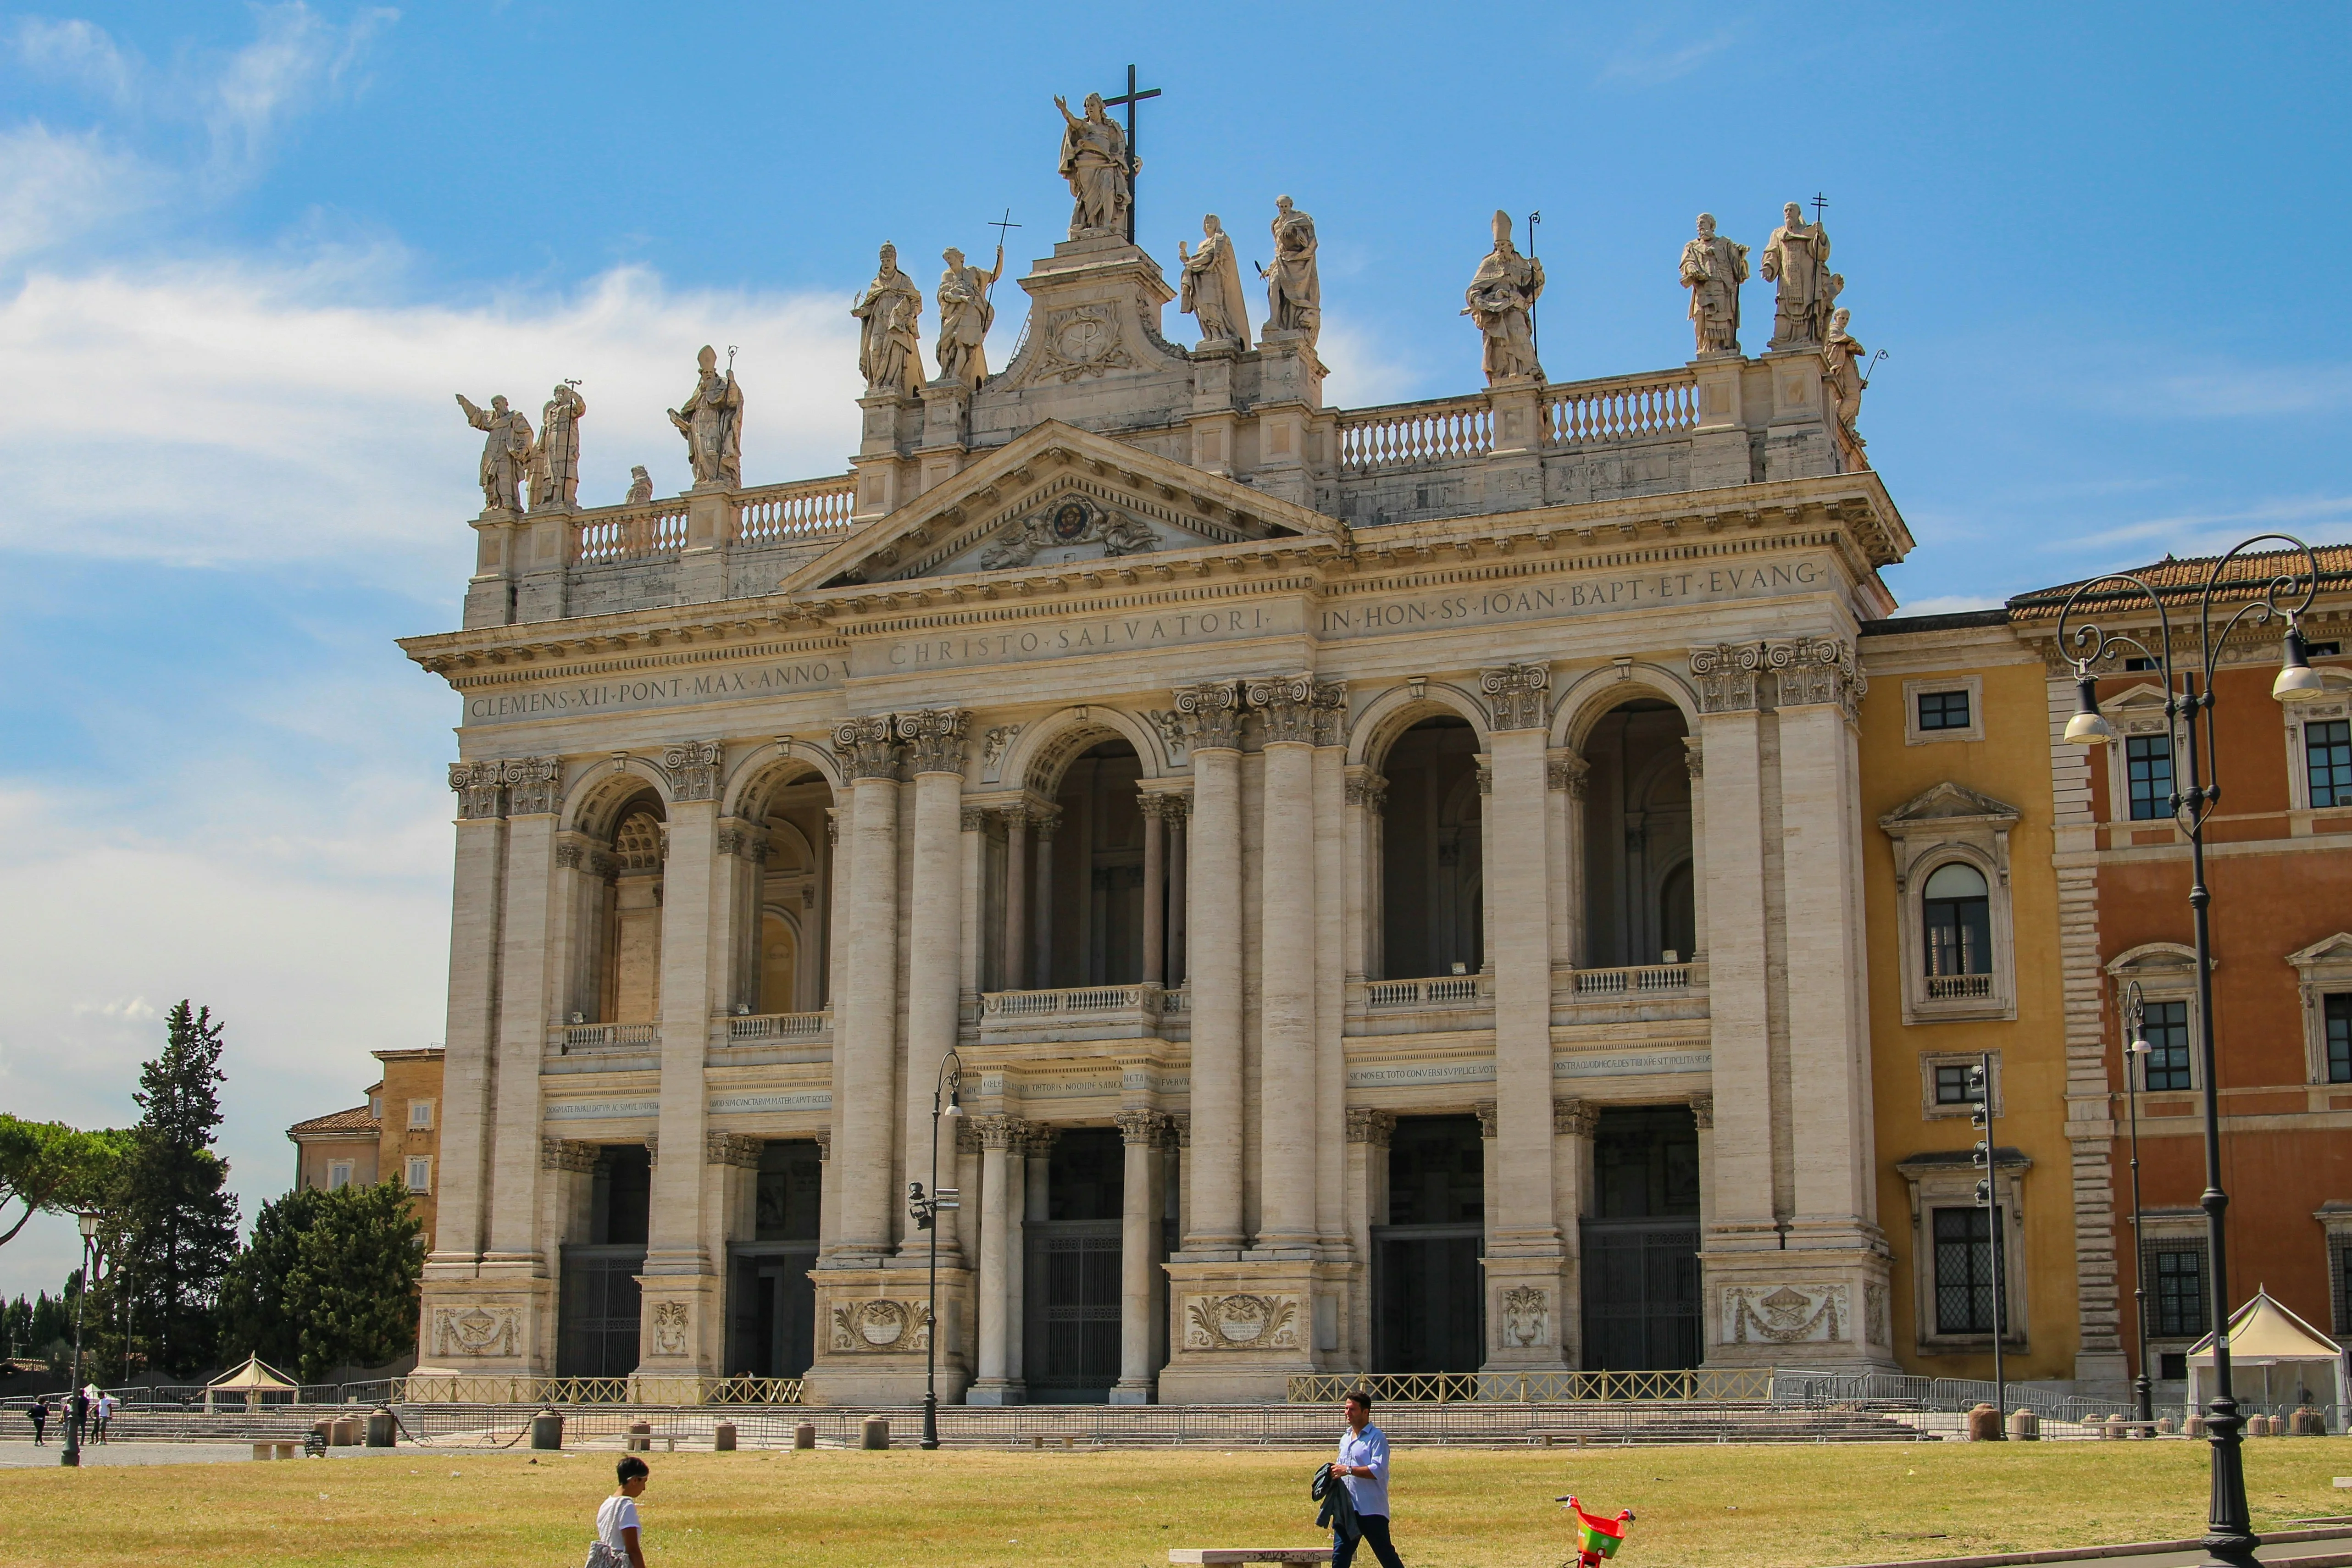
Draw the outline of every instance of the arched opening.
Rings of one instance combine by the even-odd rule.
[[[1584,739],[1584,834],[1585,966],[1614,967],[1689,960],[1696,945],[1691,793],[1685,716],[1674,705],[1653,698],[1638,698],[1618,705],[1596,722]]]
[[[1656,1370],[1697,1366],[1701,1359],[1699,1276],[1700,1167],[1696,1121],[1688,1106],[1601,1107],[1593,1140],[1594,1201],[1591,1214],[1580,1221],[1580,1272],[1583,1299],[1583,1364],[1586,1369]]]
[[[834,794],[823,777],[811,768],[790,768],[748,791],[739,809],[740,818],[758,826],[757,852],[744,862],[740,895],[744,900],[735,1009],[758,1016],[821,1011],[830,1005],[831,909],[835,863],[830,828]]]
[[[1137,791],[1142,765],[1127,739],[1102,740],[1073,759],[1063,774],[1054,798],[1059,815],[1053,828],[1045,907],[1036,912],[1048,936],[1043,985],[1048,988],[1136,984],[1143,977],[1144,822]]]
[[[614,814],[609,853],[598,862],[604,872],[593,930],[598,961],[596,983],[590,999],[589,1022],[640,1024],[657,1021],[660,1011],[662,886],[667,851],[667,829],[660,798],[648,789],[624,802]]]
[[[1989,884],[1980,872],[1965,862],[1949,862],[1937,868],[1927,878],[1922,890],[1926,975],[1932,977],[1991,974],[1991,925]]]
[[[1484,963],[1482,799],[1477,787],[1478,735],[1465,719],[1449,715],[1423,719],[1398,736],[1381,766],[1388,785],[1382,807],[1381,855],[1381,899],[1378,977],[1406,978],[1477,972]]]
[[[795,1011],[798,988],[798,936],[788,916],[773,907],[763,910],[761,921],[759,998],[754,1009],[764,1014]]]

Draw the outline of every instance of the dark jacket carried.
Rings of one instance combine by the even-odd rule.
[[[1349,1489],[1329,1464],[1318,1467],[1310,1487],[1310,1497],[1321,1502],[1321,1509],[1317,1521],[1318,1529],[1327,1528],[1333,1531],[1336,1542],[1341,1544],[1352,1543],[1361,1536],[1362,1531]]]

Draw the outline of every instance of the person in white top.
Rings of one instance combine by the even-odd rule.
[[[1370,1421],[1370,1392],[1360,1388],[1347,1395],[1344,1405],[1348,1429],[1340,1437],[1337,1458],[1329,1468],[1348,1487],[1362,1532],[1358,1541],[1335,1542],[1334,1568],[1350,1568],[1359,1543],[1368,1544],[1381,1568],[1403,1568],[1390,1536],[1390,1450],[1385,1434]]]
[[[640,1521],[635,1500],[645,1491],[650,1469],[644,1460],[631,1455],[620,1460],[617,1467],[618,1490],[602,1503],[596,1518],[596,1536],[586,1568],[646,1568],[640,1540]]]
[[[118,1405],[117,1397],[109,1393],[100,1393],[95,1409],[95,1420],[96,1440],[100,1443],[109,1442],[108,1432],[110,1421],[117,1410]]]

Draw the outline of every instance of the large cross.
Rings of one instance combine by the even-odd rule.
[[[1126,139],[1129,160],[1129,205],[1127,237],[1131,245],[1135,242],[1136,229],[1134,191],[1139,162],[1137,153],[1136,106],[1141,100],[1160,96],[1162,89],[1138,89],[1136,67],[1131,63],[1127,68],[1127,91],[1122,95],[1104,99],[1106,108],[1125,106],[1126,113]]]

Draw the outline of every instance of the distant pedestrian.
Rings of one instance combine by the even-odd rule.
[[[35,1442],[37,1446],[45,1446],[45,1430],[51,1413],[46,1395],[37,1397],[27,1412],[35,1432]]]
[[[109,1441],[108,1430],[118,1407],[118,1399],[110,1393],[101,1393],[97,1402],[95,1428],[96,1441],[105,1443]]]
[[[85,1390],[76,1389],[70,1394],[68,1403],[68,1417],[73,1442],[78,1445],[87,1432],[90,1401]]]
[[[1353,1502],[1361,1535],[1350,1538],[1335,1531],[1333,1568],[1349,1568],[1360,1541],[1368,1544],[1381,1568],[1403,1568],[1391,1540],[1389,1499],[1390,1451],[1386,1435],[1370,1421],[1371,1396],[1360,1388],[1346,1396],[1345,1406],[1348,1429],[1342,1436],[1332,1472],[1342,1479]]]
[[[641,1526],[636,1501],[647,1484],[649,1469],[645,1461],[634,1456],[624,1457],[615,1468],[619,1489],[601,1505],[596,1519],[596,1537],[591,1546],[585,1568],[646,1568],[640,1540]]]

